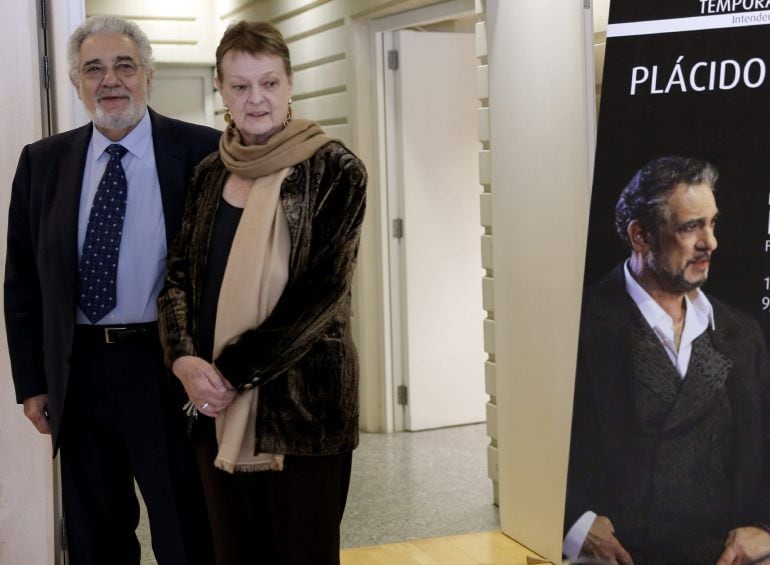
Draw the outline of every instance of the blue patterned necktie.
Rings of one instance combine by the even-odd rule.
[[[104,150],[111,156],[97,189],[91,209],[79,267],[79,306],[90,321],[95,324],[117,306],[116,289],[118,257],[126,206],[127,190],[127,181],[121,160],[128,150],[119,144],[112,144]]]

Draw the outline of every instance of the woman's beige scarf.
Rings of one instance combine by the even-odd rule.
[[[255,180],[245,205],[229,254],[218,301],[214,341],[213,358],[217,358],[224,347],[246,331],[258,327],[270,314],[278,301],[288,280],[291,243],[289,230],[280,199],[280,187],[293,166],[309,158],[321,147],[331,141],[313,121],[295,119],[263,145],[242,145],[237,130],[228,127],[220,140],[220,156],[230,173]],[[255,453],[258,389],[244,390],[216,421],[216,432],[219,449],[214,465],[227,472],[242,471],[282,470],[283,454]]]

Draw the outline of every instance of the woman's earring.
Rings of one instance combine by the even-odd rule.
[[[230,125],[232,121],[232,116],[230,112],[228,107],[225,107],[225,113],[223,117],[225,122]]]
[[[286,127],[290,121],[292,121],[293,117],[292,104],[292,99],[290,98],[288,102],[288,109],[287,116],[284,122],[283,123],[283,127]]]

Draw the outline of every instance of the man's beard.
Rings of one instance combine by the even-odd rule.
[[[128,130],[134,127],[141,120],[145,113],[147,105],[146,102],[148,92],[145,90],[144,102],[136,102],[129,94],[129,107],[124,111],[118,113],[114,112],[109,114],[102,109],[97,102],[95,111],[90,116],[97,128],[101,130]],[[113,95],[116,93],[109,93]]]
[[[701,287],[707,280],[707,272],[700,280],[694,281],[690,281],[685,278],[685,271],[688,266],[705,258],[710,259],[709,254],[700,254],[688,262],[683,268],[676,271],[671,270],[665,263],[658,261],[657,253],[652,252],[648,260],[648,265],[656,280],[661,289],[672,294],[682,294]]]

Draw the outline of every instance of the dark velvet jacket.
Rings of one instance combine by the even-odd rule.
[[[365,205],[366,172],[362,162],[340,143],[331,142],[319,149],[313,157],[295,166],[281,186],[280,197],[291,235],[288,284],[273,311],[259,327],[248,331],[224,349],[214,364],[237,390],[260,386],[256,431],[257,451],[298,455],[336,454],[352,450],[358,443],[358,363],[351,332],[351,281],[357,253]],[[166,361],[169,366],[181,355],[197,355],[198,315],[213,223],[228,173],[217,152],[200,162],[188,193],[182,228],[169,253],[169,266],[166,285],[159,299],[159,318]]]
[[[695,343],[688,373],[693,370],[705,377],[704,381],[684,383],[657,435],[651,436],[645,422],[649,415],[639,413],[641,390],[662,400],[672,394],[661,371],[636,371],[633,365],[633,332],[639,321],[638,308],[626,292],[622,264],[586,293],[582,309],[565,516],[565,531],[588,509],[613,520],[619,542],[642,539],[641,553],[667,552],[667,547],[645,547],[643,540],[653,531],[687,529],[685,524],[665,524],[668,512],[660,505],[637,501],[633,507],[643,509],[643,515],[629,520],[627,501],[640,498],[649,486],[650,477],[675,477],[683,472],[672,467],[672,460],[688,459],[683,450],[684,435],[690,436],[702,452],[716,457],[723,452],[713,442],[722,440],[716,436],[702,437],[717,410],[727,410],[732,428],[727,461],[712,461],[714,469],[725,464],[728,483],[727,503],[714,512],[722,519],[725,527],[722,540],[726,539],[729,529],[768,521],[767,489],[768,457],[770,453],[770,369],[762,331],[754,320],[711,297],[716,329],[707,329],[708,337],[721,363],[708,362],[708,368],[696,358],[698,350]],[[672,481],[696,493],[684,515],[709,506],[712,494],[705,483],[692,476],[682,476]],[[667,445],[679,445],[678,451],[670,458],[664,455]],[[632,525],[642,523],[641,530]]]

